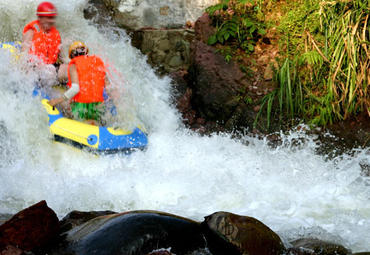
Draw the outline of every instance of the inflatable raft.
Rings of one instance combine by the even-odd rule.
[[[70,141],[73,145],[81,147],[86,147],[95,151],[109,153],[121,151],[129,153],[137,149],[144,149],[147,145],[148,142],[146,134],[138,127],[131,131],[129,130],[119,129],[101,126],[92,125],[64,117],[56,107],[49,106],[49,101],[46,97],[41,101],[49,117],[49,123],[48,123],[50,131],[54,136],[57,141]]]
[[[144,149],[148,143],[147,137],[144,131],[139,127],[137,127],[132,130],[127,130],[101,126],[92,125],[64,117],[62,113],[57,108],[50,105],[48,95],[38,88],[33,91],[33,96],[41,96],[41,102],[47,113],[49,118],[48,123],[50,131],[53,134],[56,141],[64,142],[68,142],[75,146],[83,148],[84,147],[96,152],[110,153],[122,151],[126,154],[138,149]],[[9,42],[7,43],[0,43],[0,47],[9,51],[16,57],[18,54],[20,47],[20,42]],[[112,113],[115,109],[113,107],[111,111]]]

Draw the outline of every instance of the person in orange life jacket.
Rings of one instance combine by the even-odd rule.
[[[75,119],[87,120],[95,124],[93,120],[100,121],[105,110],[104,107],[104,97],[103,95],[105,86],[109,85],[109,81],[107,77],[104,63],[98,56],[92,55],[88,55],[88,49],[84,43],[77,41],[72,44],[69,49],[69,56],[71,60],[68,67],[68,74],[69,80],[68,84],[69,88],[63,95],[64,96],[49,101],[50,106],[54,106],[63,102],[71,100],[71,107],[72,113]]]
[[[37,13],[38,19],[29,23],[24,27],[23,34],[22,47],[21,51],[35,56],[41,60],[44,63],[48,65],[54,65],[58,79],[61,81],[67,79],[67,65],[60,62],[60,58],[61,38],[59,32],[55,27],[55,23],[57,15],[57,11],[54,5],[49,2],[43,2],[37,6]]]

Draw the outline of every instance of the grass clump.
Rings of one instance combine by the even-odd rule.
[[[288,118],[292,120],[299,117],[311,124],[324,126],[339,120],[344,120],[361,112],[366,112],[370,115],[370,49],[369,30],[370,0],[339,0],[335,1],[313,0],[302,0],[296,2],[296,8],[287,13],[281,24],[280,29],[287,29],[285,34],[282,38],[286,43],[286,57],[281,63],[275,78],[278,85],[277,89],[263,98],[261,110],[267,110],[267,127],[269,127],[272,119],[277,118],[281,120]]]
[[[263,15],[261,11],[261,6],[263,1],[245,0],[223,0],[221,3],[210,7],[206,10],[213,21],[214,25],[217,29],[215,34],[208,39],[208,45],[222,44],[223,45],[226,43],[232,47],[234,53],[235,53],[237,49],[242,49],[246,54],[254,52],[254,47],[258,38],[266,34],[265,26],[263,22]],[[233,54],[228,54],[227,56],[229,59]]]

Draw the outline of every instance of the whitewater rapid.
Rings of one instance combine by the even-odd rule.
[[[358,150],[352,156],[346,155],[331,159],[315,153],[316,146],[315,137],[297,131],[283,136],[283,144],[275,148],[268,147],[268,141],[246,136],[238,140],[226,134],[203,137],[186,129],[182,124],[179,114],[171,103],[170,79],[157,77],[138,50],[131,46],[129,38],[124,31],[110,29],[99,31],[82,17],[86,2],[82,0],[58,1],[57,6],[60,15],[57,24],[62,36],[64,54],[73,40],[83,40],[90,48],[90,52],[101,56],[111,67],[111,75],[120,96],[115,99],[119,114],[115,124],[122,126],[128,126],[139,123],[145,126],[149,134],[148,150],[136,152],[130,156],[116,155],[98,156],[52,141],[47,126],[47,117],[38,99],[29,97],[37,77],[35,73],[26,74],[18,64],[11,64],[11,56],[5,50],[0,52],[0,213],[14,213],[41,200],[46,200],[49,206],[61,217],[73,210],[104,210],[123,211],[141,209],[160,210],[200,220],[205,216],[220,210],[256,217],[275,231],[285,240],[302,237],[315,237],[325,240],[338,242],[355,251],[370,251],[370,177],[361,176],[360,162],[369,164],[369,149]],[[0,41],[11,41],[20,40],[23,26],[34,18],[34,11],[39,2],[32,0],[2,0],[0,6]]]

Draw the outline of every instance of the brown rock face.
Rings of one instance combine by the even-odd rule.
[[[226,212],[217,212],[209,216],[205,217],[205,222],[209,228],[224,239],[238,248],[241,254],[256,255],[282,255],[285,249],[278,235],[261,222],[252,217],[242,216]]]
[[[215,33],[216,29],[212,26],[212,22],[208,14],[206,13],[204,13],[195,23],[195,28],[196,40],[201,41],[204,43],[207,43],[209,37]]]
[[[193,84],[194,101],[199,111],[205,119],[221,121],[225,122],[230,119],[240,100],[240,93],[246,86],[244,78],[244,75],[236,64],[232,62],[227,63],[222,55],[216,52],[214,48],[200,41],[196,41],[192,44],[193,50],[192,67],[191,65],[190,73]]]
[[[50,243],[59,233],[59,221],[54,211],[48,207],[46,201],[42,201],[21,211],[15,215],[9,220],[0,226],[0,250],[3,250],[4,248],[13,246],[28,251],[42,247]]]
[[[191,102],[192,98],[192,90],[188,87],[187,80],[187,75],[188,75],[187,71],[179,71],[177,72],[171,73],[170,76],[172,79],[172,87],[174,98],[174,103],[176,104],[177,108],[182,115],[184,123],[190,125],[194,124],[196,119],[196,114],[194,110],[193,111]]]

